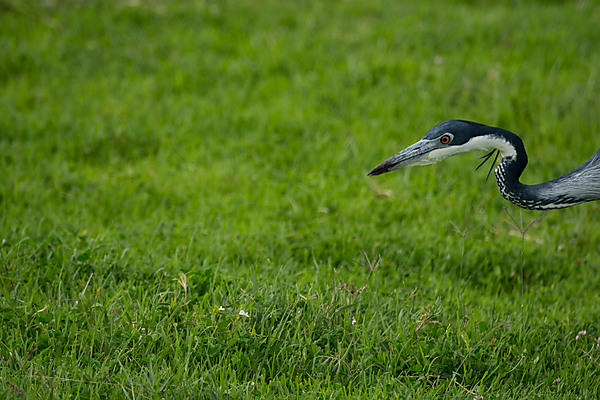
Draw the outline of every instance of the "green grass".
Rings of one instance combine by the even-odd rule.
[[[428,128],[446,119],[463,118],[503,127],[522,135],[531,157],[523,181],[536,184],[579,166],[599,148],[600,7],[591,1],[564,2],[310,1],[57,1],[35,2],[0,0],[0,321],[0,398],[208,398],[428,398],[501,399],[595,398],[600,390],[600,204],[592,203],[550,213],[523,237],[506,222],[504,207],[518,220],[519,210],[504,200],[482,171],[474,172],[479,154],[466,154],[433,166],[414,168],[375,178],[365,176],[378,162],[419,139]],[[461,230],[481,226],[464,238],[445,227]],[[540,216],[540,212],[522,211],[526,223]]]

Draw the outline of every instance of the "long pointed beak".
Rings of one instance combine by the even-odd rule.
[[[428,153],[434,149],[431,142],[427,140],[421,140],[412,145],[384,161],[374,168],[367,176],[373,176],[385,173],[405,166],[424,165],[432,163],[436,161],[428,158]]]

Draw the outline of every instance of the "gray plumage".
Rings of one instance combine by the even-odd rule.
[[[522,208],[539,210],[564,208],[590,201],[600,200],[600,149],[587,161],[574,170],[547,182],[531,185],[522,184],[519,179],[528,162],[528,158],[522,140],[515,134],[506,130],[469,121],[457,120],[450,120],[437,125],[429,130],[421,140],[384,161],[372,170],[368,175],[378,175],[405,166],[430,164],[450,156],[470,151],[492,149],[483,162],[484,164],[496,151],[502,155],[502,159],[494,171],[500,191],[503,197]]]
[[[500,191],[503,197],[520,207],[527,209],[555,209],[568,207],[590,201],[600,200],[600,149],[594,156],[574,170],[552,180],[540,184],[530,185],[520,184],[521,188],[516,190],[507,185],[507,180],[512,179],[507,172],[507,164],[513,161],[504,157],[495,170],[495,174]]]

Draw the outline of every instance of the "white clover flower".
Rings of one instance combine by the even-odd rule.
[[[587,331],[586,330],[583,330],[579,331],[575,338],[577,340],[581,339],[579,338],[587,334]]]
[[[242,310],[240,310],[239,313],[239,315],[245,317],[249,317],[249,315],[246,311]]]

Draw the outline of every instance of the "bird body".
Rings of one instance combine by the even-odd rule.
[[[454,155],[476,150],[487,150],[492,149],[480,166],[484,164],[495,152],[499,152],[503,157],[494,171],[500,192],[504,198],[523,208],[536,210],[564,208],[590,201],[600,200],[600,149],[587,161],[576,169],[550,181],[534,185],[523,184],[519,180],[528,162],[528,158],[523,142],[516,134],[503,129],[463,120],[449,120],[435,126],[426,133],[421,140],[384,161],[372,170],[369,175],[378,175],[405,166],[430,164]]]

